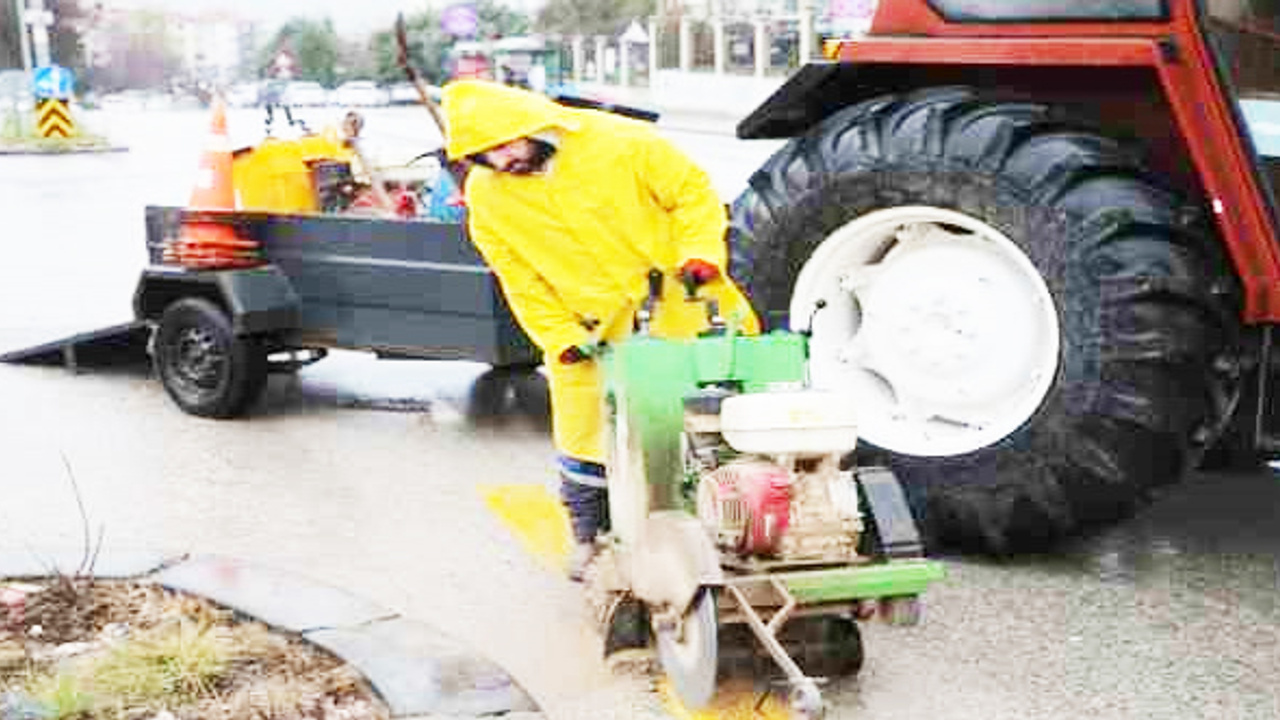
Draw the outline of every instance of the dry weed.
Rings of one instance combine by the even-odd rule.
[[[23,700],[56,719],[142,720],[167,712],[180,720],[385,720],[389,713],[361,676],[339,659],[295,635],[250,622],[203,599],[169,591],[148,583],[76,580],[63,577],[38,584],[43,589],[28,595],[22,629],[1,642],[15,643],[14,636],[20,635],[27,662],[0,668],[0,695]]]

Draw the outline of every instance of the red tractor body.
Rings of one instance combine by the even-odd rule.
[[[796,138],[755,175],[733,209],[733,268],[765,316],[813,332],[817,384],[846,388],[867,411],[861,434],[898,464],[924,524],[941,541],[1003,552],[1042,547],[1077,531],[1126,517],[1156,488],[1208,457],[1256,458],[1279,447],[1267,408],[1274,377],[1271,325],[1280,320],[1280,236],[1272,184],[1280,179],[1280,165],[1259,153],[1258,132],[1280,134],[1280,2],[1268,0],[880,0],[862,35],[825,41],[829,62],[807,65],[738,126],[740,138]],[[1004,288],[1003,308],[1048,303],[1052,309],[1028,319],[974,299],[976,286]],[[1019,386],[979,377],[990,368],[1034,378]],[[1246,123],[1246,108],[1261,112],[1261,122]],[[1006,342],[987,341],[1003,327]]]

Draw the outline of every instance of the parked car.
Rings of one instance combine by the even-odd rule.
[[[280,102],[290,106],[323,106],[328,104],[328,91],[316,81],[295,81],[289,83],[285,86],[281,95]]]
[[[393,105],[402,105],[417,104],[421,102],[417,90],[413,84],[408,82],[401,82],[391,85],[388,89],[389,103]]]
[[[412,83],[403,82],[391,85],[388,89],[389,101],[391,105],[401,105],[420,104],[421,100],[418,90]],[[426,89],[429,97],[438,104],[442,98],[442,89],[435,85],[427,85]]]
[[[99,99],[99,107],[105,110],[138,111],[145,111],[168,110],[173,109],[175,101],[174,97],[165,91],[152,89],[126,89],[117,92],[104,95]]]
[[[332,103],[339,106],[358,107],[374,107],[387,105],[389,101],[389,95],[386,89],[380,87],[373,81],[356,80],[346,82],[335,89],[332,95]]]
[[[240,83],[231,86],[227,90],[225,96],[227,104],[233,107],[254,107],[258,105],[260,100],[260,95],[262,88],[260,83]]]

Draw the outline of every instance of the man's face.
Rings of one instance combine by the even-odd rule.
[[[536,144],[527,138],[519,138],[504,144],[495,147],[482,154],[484,161],[495,170],[515,174],[529,174],[539,171],[545,163],[546,158],[539,150]]]

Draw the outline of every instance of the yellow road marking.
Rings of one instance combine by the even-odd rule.
[[[561,570],[566,566],[572,544],[567,513],[558,499],[544,487],[536,485],[497,485],[479,487],[480,491],[489,509],[512,533],[530,555],[552,569]]]
[[[710,706],[700,711],[686,709],[676,696],[668,681],[664,678],[658,683],[658,693],[662,698],[666,709],[675,720],[789,720],[792,716],[784,699],[772,694],[760,699],[750,682],[738,681],[722,683],[718,688]]]

